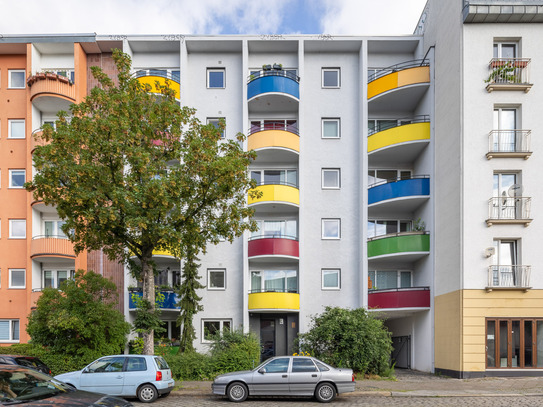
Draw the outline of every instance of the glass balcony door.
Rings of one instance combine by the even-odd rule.
[[[493,129],[498,131],[494,132],[493,137],[493,151],[502,152],[512,152],[517,151],[517,147],[520,147],[521,141],[520,137],[517,138],[517,110],[513,108],[494,108]]]

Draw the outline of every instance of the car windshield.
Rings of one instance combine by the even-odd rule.
[[[11,404],[22,403],[47,398],[56,394],[71,391],[66,385],[48,376],[33,370],[22,369],[20,370],[4,370],[0,371],[0,403],[7,404]]]
[[[45,366],[42,362],[37,359],[21,358],[17,358],[15,359],[17,363],[18,364],[22,366],[34,368],[44,367]]]

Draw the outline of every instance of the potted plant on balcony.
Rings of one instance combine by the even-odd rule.
[[[57,77],[60,82],[64,83],[68,83],[70,82],[69,78],[63,75],[58,75]]]
[[[27,84],[29,87],[33,85],[32,84],[36,81],[36,76],[31,74],[31,72],[29,72],[29,75],[27,79]]]
[[[488,78],[483,82],[488,83],[496,83],[494,82],[503,83],[512,83],[517,82],[517,76],[515,72],[515,68],[514,64],[510,61],[506,62],[498,64],[493,66],[492,70]]]
[[[36,78],[37,80],[41,80],[46,78],[46,73],[44,72],[37,72],[36,74]]]
[[[274,63],[273,65],[273,69],[276,70],[282,70],[283,67],[282,64],[278,64]]]
[[[47,79],[56,80],[58,79],[58,75],[55,73],[50,71],[46,71],[46,75],[45,73]]]
[[[263,66],[262,64],[262,68],[264,71],[268,71],[272,69],[272,66],[269,64],[264,64]]]

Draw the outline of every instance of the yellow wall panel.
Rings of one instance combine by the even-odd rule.
[[[423,67],[419,67],[411,68],[403,70],[398,73],[398,87],[400,87],[418,83],[430,83],[430,71],[428,65]]]
[[[267,131],[262,131],[251,134],[248,138],[248,150],[256,150],[264,148],[279,147],[290,149],[299,152],[299,136],[291,132],[280,130],[265,130]]]
[[[458,371],[461,369],[462,356],[461,351],[461,291],[457,291],[450,293],[435,297],[434,301],[435,317],[435,368],[444,369]]]
[[[376,133],[368,137],[368,153],[382,148],[407,142],[423,140],[430,140],[430,123],[423,123],[414,123],[396,127]]]
[[[249,294],[249,299],[248,306],[249,310],[263,310],[261,309],[272,310],[276,309],[285,310],[299,310],[299,294],[295,293],[266,292],[265,292],[263,293],[253,293]]]
[[[395,88],[398,86],[398,72],[392,73],[379,78],[369,83],[368,84],[368,100],[375,96]]]
[[[299,189],[291,186],[283,185],[262,185],[257,187],[258,190],[262,191],[262,195],[258,198],[254,198],[248,197],[248,204],[251,204],[263,202],[285,202],[294,204],[299,206]]]

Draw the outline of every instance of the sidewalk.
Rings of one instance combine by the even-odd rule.
[[[543,377],[510,377],[506,378],[500,377],[465,379],[456,379],[408,370],[396,369],[396,380],[377,379],[357,380],[355,392],[343,394],[342,397],[366,395],[393,397],[407,397],[411,396],[424,397],[457,397],[496,396],[543,395]],[[172,391],[172,395],[201,396],[211,395],[211,382],[201,381],[176,382],[176,390]]]

